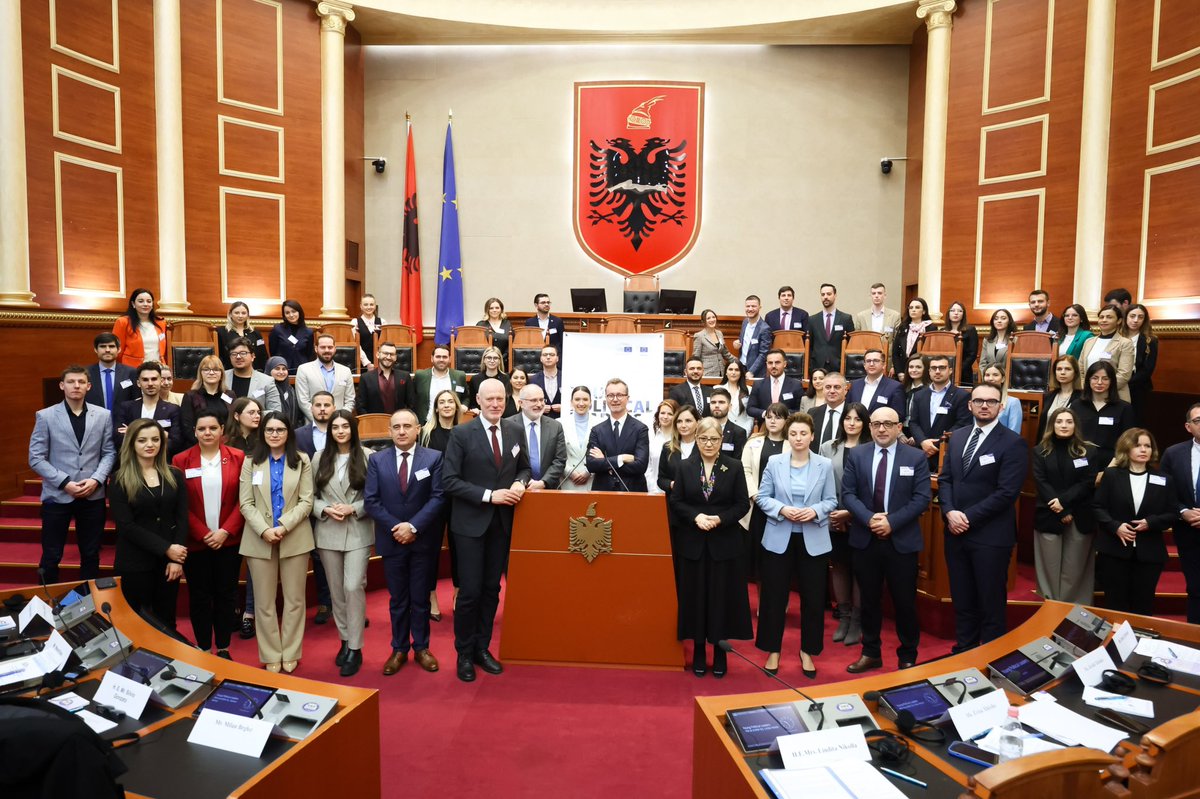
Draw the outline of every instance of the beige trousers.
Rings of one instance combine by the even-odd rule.
[[[254,586],[256,630],[260,661],[265,664],[301,660],[305,610],[305,593],[309,552],[280,559],[277,546],[269,558],[245,557]],[[281,584],[283,591],[283,616],[281,621],[277,618],[276,605],[277,589]]]
[[[362,650],[365,619],[365,592],[367,567],[371,551],[370,546],[348,551],[320,549],[319,554],[324,569],[332,603],[332,612],[341,640],[346,641],[349,649]]]
[[[1062,534],[1049,534],[1034,530],[1035,569],[1039,593],[1046,599],[1088,605],[1094,605],[1094,565],[1095,561],[1094,534],[1081,534],[1073,523],[1064,527]]]

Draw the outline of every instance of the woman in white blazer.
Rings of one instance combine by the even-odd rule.
[[[829,557],[832,547],[829,529],[829,515],[837,506],[837,493],[831,461],[810,451],[813,434],[813,421],[806,413],[794,413],[784,424],[785,451],[768,459],[755,502],[766,517],[760,564],[761,587],[757,647],[769,654],[764,667],[770,673],[777,673],[792,575],[797,577],[801,602],[801,664],[804,675],[814,679],[816,671],[811,656],[819,655],[823,648],[823,609]]]
[[[334,618],[342,644],[335,659],[341,676],[348,677],[357,673],[362,663],[363,632],[365,624],[365,590],[367,566],[374,537],[374,525],[364,509],[364,491],[369,453],[361,446],[356,418],[348,411],[339,409],[331,416],[328,428],[329,440],[325,448],[316,454],[312,463],[314,490],[315,541],[328,582]]]
[[[1097,361],[1108,361],[1112,366],[1116,374],[1116,387],[1119,398],[1126,402],[1131,402],[1129,381],[1133,373],[1135,358],[1135,352],[1132,341],[1120,334],[1120,327],[1123,317],[1121,308],[1108,304],[1097,313],[1098,329],[1096,335],[1084,342],[1079,359],[1080,370],[1084,372]]]
[[[254,584],[256,629],[260,660],[268,671],[292,673],[297,667],[302,653],[305,606],[305,588],[309,555],[314,546],[314,537],[309,518],[313,508],[313,486],[310,462],[306,455],[297,451],[292,428],[280,411],[270,411],[263,416],[260,427],[262,435],[244,462],[240,478],[240,502],[245,524],[239,551],[245,557]],[[276,616],[276,595],[282,584],[284,604],[282,622]]]
[[[578,386],[571,393],[571,412],[563,414],[560,420],[567,448],[566,473],[559,489],[566,491],[591,491],[592,475],[586,468],[586,453],[588,441],[593,422],[591,412],[592,397],[589,389],[585,386]]]

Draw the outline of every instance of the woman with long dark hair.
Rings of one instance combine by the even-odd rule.
[[[1060,354],[1052,363],[1050,388],[1043,395],[1041,417],[1039,421],[1038,435],[1039,441],[1044,437],[1049,418],[1054,411],[1064,408],[1073,408],[1081,396],[1081,377],[1078,363],[1074,357]]]
[[[313,459],[315,542],[328,583],[332,602],[332,613],[342,643],[335,661],[343,677],[353,676],[362,665],[363,632],[365,623],[365,590],[367,566],[374,537],[373,521],[366,515],[363,495],[366,479],[368,452],[361,444],[356,419],[351,412],[340,408],[331,415],[328,425],[329,442]]]
[[[807,386],[801,400],[800,411],[808,414],[813,409],[826,403],[823,389],[826,372],[820,368],[815,368],[807,381]]]
[[[422,429],[420,436],[421,445],[445,453],[452,429],[463,421],[465,413],[456,392],[449,390],[442,390],[434,397],[433,412]],[[440,557],[433,557],[430,562],[429,585],[433,586],[430,596],[430,620],[437,622],[441,620],[440,606],[436,591]],[[457,554],[453,536],[448,536],[443,532],[438,535],[446,537],[450,558],[450,567],[453,589],[453,601],[456,602],[458,590]],[[445,529],[449,529],[451,509],[448,503],[444,511]],[[441,547],[439,543],[438,552],[440,556]]]
[[[975,385],[974,368],[979,352],[979,336],[975,326],[967,322],[965,306],[961,302],[955,301],[949,305],[945,314],[945,325],[943,330],[960,333],[962,345],[962,355],[958,370],[957,385],[969,387]]]
[[[1006,309],[998,309],[992,313],[989,325],[989,333],[983,342],[979,359],[979,370],[981,378],[983,372],[988,366],[995,365],[1006,366],[1012,335],[1015,331],[1012,314]]]
[[[265,371],[265,364],[268,356],[263,337],[260,332],[253,328],[249,320],[249,308],[245,302],[236,301],[228,308],[226,324],[217,330],[218,356],[225,370],[233,369],[229,351],[232,342],[243,337],[249,345],[253,356],[253,368],[257,371]]]
[[[910,359],[904,372],[898,378],[905,392],[906,420],[911,420],[914,415],[914,398],[918,390],[929,383],[928,367],[929,363],[929,356],[919,356]],[[901,440],[909,446],[919,446],[912,438],[907,422],[904,425]]]
[[[848,542],[850,514],[842,505],[842,488],[844,460],[847,451],[861,443],[870,420],[869,410],[861,402],[847,402],[835,437],[821,446],[820,455],[829,459],[833,469],[838,498],[838,508],[830,513],[829,526],[832,545],[830,560],[830,581],[834,602],[834,618],[840,622],[831,639],[849,646],[859,644],[862,639],[861,612],[862,608],[860,593],[852,569],[852,550]],[[866,438],[871,440],[868,432]]]
[[[731,401],[727,421],[736,424],[741,427],[749,434],[753,428],[754,420],[748,415],[747,408],[749,389],[744,365],[735,359],[727,364],[724,369],[725,381],[719,385],[730,393]]]
[[[758,580],[762,548],[761,543],[766,523],[766,517],[755,502],[761,481],[761,476],[769,459],[782,452],[785,445],[782,426],[791,412],[784,403],[771,403],[764,413],[762,429],[750,437],[744,447],[741,460],[746,477],[748,494],[751,500],[751,512],[742,519],[742,526],[750,532],[746,542],[748,575],[751,579]]]
[[[314,360],[315,356],[313,333],[306,323],[303,307],[297,300],[287,299],[281,303],[281,313],[283,321],[275,325],[270,332],[269,345],[271,354],[283,357],[287,362],[290,374],[294,374],[299,365]]]
[[[1124,335],[1131,341],[1134,353],[1133,372],[1129,380],[1130,400],[1137,423],[1145,424],[1148,399],[1153,390],[1152,377],[1156,367],[1159,345],[1158,337],[1154,334],[1148,309],[1142,304],[1131,305],[1126,313],[1124,323]]]
[[[166,322],[157,314],[154,294],[149,289],[136,288],[130,295],[125,313],[116,319],[112,332],[118,339],[120,362],[135,368],[147,361],[166,362]]]
[[[891,357],[892,361],[891,365],[895,374],[899,375],[905,372],[908,360],[915,354],[921,334],[929,330],[936,330],[937,328],[930,316],[926,300],[918,296],[909,302],[904,319],[894,332]]]
[[[198,647],[207,652],[215,644],[217,655],[228,659],[232,634],[237,627],[236,600],[241,560],[238,549],[244,524],[239,497],[240,492],[239,479],[245,455],[240,451],[221,443],[221,421],[216,413],[206,409],[195,415],[192,437],[197,443],[174,457],[173,466],[183,473],[188,500],[188,557],[183,566],[189,589],[188,606],[194,637]]]
[[[1130,402],[1129,382],[1133,372],[1135,356],[1132,342],[1122,334],[1124,313],[1120,307],[1113,305],[1106,305],[1098,311],[1096,335],[1086,341],[1083,346],[1079,358],[1080,365],[1087,369],[1099,362],[1107,362],[1112,366],[1115,375],[1114,390],[1121,400]]]
[[[1093,488],[1097,471],[1094,449],[1083,440],[1076,414],[1068,407],[1061,407],[1049,413],[1045,432],[1033,454],[1033,473],[1037,494],[1037,503],[1034,515],[1034,543],[1035,567],[1039,593],[1046,599],[1089,605],[1094,603],[1094,543],[1095,521],[1092,505]]]
[[[148,612],[170,630],[175,630],[179,581],[187,558],[188,504],[182,473],[167,464],[167,436],[156,420],[139,418],[129,423],[121,448],[118,467],[110,482],[109,503],[117,534],[114,570],[121,579],[122,592],[131,607],[140,614]]]
[[[254,584],[257,635],[260,660],[269,672],[294,672],[302,656],[305,604],[305,586],[310,552],[314,547],[314,537],[309,518],[313,508],[313,480],[309,458],[297,450],[292,429],[283,415],[274,410],[262,416],[260,439],[244,463],[240,479],[240,502],[246,525],[239,551],[246,558]],[[283,596],[283,620],[276,617],[276,599],[281,585]]]
[[[1123,433],[1135,425],[1131,405],[1119,398],[1116,389],[1116,372],[1108,361],[1099,361],[1089,366],[1085,374],[1084,384],[1079,400],[1073,407],[1076,413],[1082,437],[1096,448],[1096,466],[1101,471],[1107,467],[1114,455],[1117,441]]]
[[[1086,310],[1081,304],[1073,304],[1066,307],[1060,316],[1063,326],[1058,351],[1060,356],[1068,355],[1078,360],[1085,342],[1093,337]]]

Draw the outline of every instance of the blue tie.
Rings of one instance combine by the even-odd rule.
[[[103,378],[105,398],[105,405],[108,410],[112,411],[113,407],[113,374],[111,369],[105,369],[103,372]]]
[[[531,421],[529,429],[529,443],[531,472],[534,479],[540,479],[541,470],[540,465],[540,451],[536,428],[538,423]]]

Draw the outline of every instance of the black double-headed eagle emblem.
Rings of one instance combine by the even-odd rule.
[[[589,193],[591,210],[587,217],[594,227],[600,223],[617,224],[622,235],[629,239],[635,251],[652,235],[658,223],[670,221],[682,226],[687,217],[681,209],[685,204],[687,169],[686,139],[673,148],[670,140],[655,136],[647,138],[639,150],[629,139],[622,137],[607,139],[605,148],[591,140]]]

